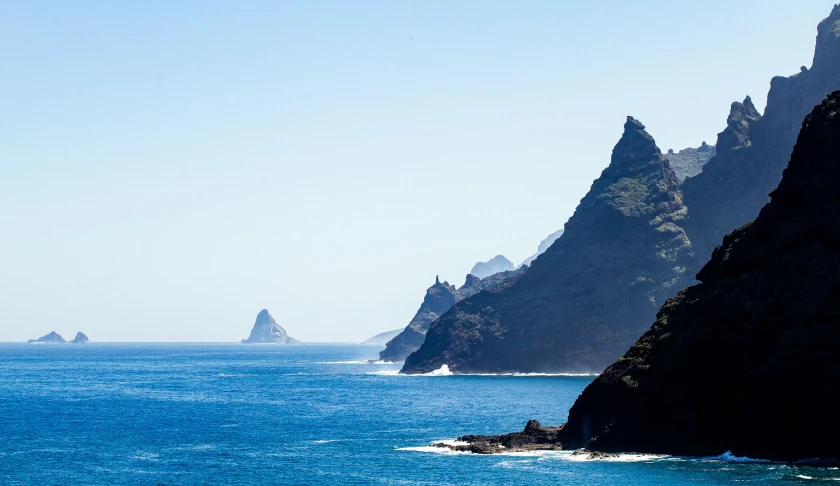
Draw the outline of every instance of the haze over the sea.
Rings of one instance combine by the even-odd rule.
[[[516,264],[535,252],[540,240],[561,227],[606,164],[628,114],[642,121],[664,151],[710,143],[724,126],[730,103],[749,94],[762,111],[770,79],[810,64],[817,24],[835,1],[751,1],[694,3],[655,1],[630,3],[530,2],[526,5],[481,2],[366,3],[92,2],[10,2],[0,6],[0,89],[4,93],[0,121],[0,341],[24,341],[55,330],[67,338],[82,330],[94,341],[238,341],[247,336],[257,312],[265,307],[290,334],[303,341],[357,341],[407,324],[436,275],[460,285],[473,264],[501,253]]]

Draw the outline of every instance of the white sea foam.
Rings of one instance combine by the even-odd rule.
[[[349,361],[335,361],[319,362],[316,364],[349,364],[362,365],[366,364],[375,365],[396,365],[401,363],[396,363],[387,361],[377,360],[351,360]]]
[[[517,451],[501,452],[493,454],[493,456],[514,457],[527,457],[536,458],[540,460],[563,460],[573,462],[588,462],[592,461],[629,463],[632,462],[647,462],[661,460],[669,456],[646,454],[635,454],[629,453],[612,455],[601,458],[590,457],[588,453],[577,453],[574,451],[560,451],[542,450],[540,451]],[[454,451],[445,447],[438,447],[429,445],[425,446],[394,448],[395,450],[442,454],[461,454],[471,455],[474,453],[467,451]],[[451,440],[434,441],[434,443],[441,443],[449,445],[468,445],[468,443]]]
[[[336,442],[339,440],[334,439],[332,440],[315,440],[314,443],[318,444],[322,444]]]
[[[420,374],[420,376],[451,376],[453,373],[449,369],[448,365],[444,364],[438,369],[424,374]]]
[[[475,376],[498,377],[595,377],[599,374],[581,373],[468,373],[452,372],[446,363],[439,368],[427,373],[412,374],[400,375],[401,376]],[[375,375],[392,376],[399,375],[399,370],[384,370],[369,374]],[[395,364],[397,363],[379,362],[382,364]]]
[[[697,460],[706,461],[718,461],[738,463],[770,463],[771,461],[764,459],[756,459],[743,456],[737,456],[733,455],[731,451],[727,451],[722,454],[718,456],[714,456],[698,458]]]

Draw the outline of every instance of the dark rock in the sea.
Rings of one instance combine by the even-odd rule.
[[[565,226],[565,232],[513,282],[478,294],[457,304],[432,324],[420,349],[406,359],[403,373],[426,373],[447,365],[452,372],[564,371],[577,372],[600,371],[622,353],[649,326],[659,305],[690,281],[684,266],[692,260],[690,243],[680,225],[686,213],[677,179],[669,164],[641,123],[628,116],[622,138],[614,148],[611,163],[596,181]]]
[[[468,435],[457,438],[457,442],[467,443],[454,445],[443,443],[436,443],[431,446],[448,448],[455,451],[466,451],[481,454],[491,454],[503,452],[519,452],[545,450],[561,450],[562,446],[557,441],[557,434],[561,427],[542,427],[538,421],[530,420],[523,431],[500,435],[489,436],[479,435]]]
[[[520,266],[527,266],[531,264],[538,256],[542,254],[563,234],[564,230],[560,229],[550,235],[540,242],[537,253],[533,254],[521,263]]]
[[[276,344],[293,344],[300,343],[296,339],[289,337],[286,332],[274,319],[266,309],[262,309],[258,315],[253,328],[248,338],[241,341],[242,343],[249,344],[265,343]]]
[[[837,419],[837,392],[840,388],[840,192],[840,91],[834,93],[805,119],[784,177],[757,219],[727,235],[697,277],[702,283],[688,288],[664,305],[651,329],[584,391],[572,408],[560,436],[562,444],[609,452],[627,451],[689,455],[716,455],[729,451],[738,456],[788,461],[812,458],[840,460],[840,423]]]
[[[83,333],[81,332],[77,332],[77,333],[73,340],[70,341],[71,344],[87,344],[90,342],[88,337]]]
[[[67,342],[57,333],[53,331],[48,334],[37,339],[32,339],[27,342],[30,343],[36,343],[59,344],[63,344]]]
[[[402,328],[386,332],[375,335],[363,342],[363,344],[385,344],[398,335],[404,330]]]
[[[503,272],[481,279],[472,275],[467,275],[465,284],[458,289],[446,282],[440,283],[438,276],[434,285],[427,290],[423,303],[407,327],[399,334],[387,343],[386,349],[379,353],[382,361],[401,362],[410,354],[418,349],[423,343],[430,324],[449,309],[456,303],[481,291],[498,285],[503,281],[510,278],[515,278],[520,274],[520,270]]]
[[[679,181],[684,181],[687,177],[692,177],[698,174],[703,170],[703,166],[716,154],[715,146],[708,146],[704,140],[699,148],[687,148],[675,153],[672,149],[664,156],[669,160],[670,166],[675,173]]]
[[[768,201],[768,195],[778,184],[790,157],[803,118],[830,93],[840,88],[840,7],[835,6],[829,16],[819,24],[813,66],[789,77],[776,77],[772,79],[764,116],[760,115],[748,97],[743,103],[733,103],[726,129],[718,135],[716,154],[703,168],[701,173],[684,181],[682,188],[685,203],[689,210],[685,228],[694,248],[697,260],[689,269],[693,274],[708,260],[712,252],[726,234],[754,219],[760,210]]]
[[[480,279],[482,279],[501,272],[516,270],[514,266],[507,258],[502,255],[498,255],[486,262],[477,262],[473,267],[470,274]]]

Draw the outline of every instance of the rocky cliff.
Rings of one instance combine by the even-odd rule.
[[[768,195],[779,183],[782,173],[789,159],[803,118],[830,93],[840,88],[840,6],[835,6],[829,16],[819,24],[814,58],[811,69],[802,67],[799,73],[789,77],[774,77],[771,82],[764,116],[759,115],[749,97],[742,103],[733,103],[725,130],[718,135],[716,154],[703,168],[702,172],[685,180],[682,189],[689,214],[685,228],[693,244],[697,258],[691,269],[694,274],[707,260],[724,235],[754,219],[760,210],[768,201]]]
[[[684,181],[687,177],[692,177],[698,174],[702,171],[705,164],[716,154],[716,150],[715,146],[710,146],[704,141],[699,148],[687,148],[676,152],[669,150],[664,156],[669,160],[670,166],[675,173],[679,181]]]
[[[459,302],[432,324],[421,347],[406,359],[402,373],[428,373],[446,364],[454,372],[554,371],[600,371],[624,351],[649,326],[659,305],[687,283],[685,265],[692,259],[691,246],[681,226],[686,213],[677,179],[669,164],[641,123],[628,116],[622,137],[614,148],[610,164],[595,182],[565,226],[565,232],[548,250],[522,271],[522,277]]]
[[[547,251],[550,246],[563,234],[564,230],[561,229],[551,234],[543,240],[542,240],[538,246],[537,253],[530,256],[520,264],[520,267],[529,265],[540,255]]]
[[[404,328],[394,330],[380,333],[370,338],[363,342],[363,344],[385,344],[398,335],[402,332]]]
[[[840,424],[836,419],[836,394],[840,384],[840,253],[840,94],[835,92],[806,118],[784,177],[756,220],[727,235],[696,278],[702,282],[681,292],[662,307],[652,328],[587,388],[570,411],[569,420],[559,436],[562,443],[602,451],[629,451],[697,455],[714,455],[729,451],[736,455],[779,460],[796,460],[809,458],[840,459]]]
[[[688,284],[726,233],[752,220],[768,199],[767,195],[778,184],[791,152],[801,119],[832,90],[840,89],[840,6],[835,6],[829,17],[819,24],[813,66],[791,77],[777,77],[772,80],[764,117],[756,110],[750,98],[732,104],[726,129],[717,136],[716,153],[696,176],[687,178],[677,190],[670,181],[655,187],[642,183],[618,184],[621,178],[606,178],[615,161],[600,178],[574,214],[587,214],[588,219],[578,217],[565,226],[566,232],[510,289],[465,300],[433,324],[423,347],[405,361],[404,373],[425,372],[445,364],[456,371],[596,371],[618,357],[647,327],[654,317],[651,308],[656,308],[678,288]],[[680,234],[678,248],[666,248],[659,258],[661,241],[646,237],[633,217],[611,219],[607,206],[591,204],[600,198],[613,199],[624,207],[654,207],[645,202],[663,191],[682,203],[665,219],[650,211],[648,228],[667,228]],[[589,250],[578,247],[584,239]],[[650,308],[638,304],[646,298]],[[626,174],[629,182],[637,176]]]
[[[289,337],[286,332],[274,319],[265,308],[259,312],[249,337],[240,342],[247,344],[291,344],[300,343],[296,339]]]
[[[35,343],[58,344],[63,344],[67,342],[57,333],[53,331],[48,334],[41,337],[37,339],[32,339],[28,340],[28,343]]]
[[[459,289],[445,281],[441,283],[437,277],[434,285],[428,288],[422,304],[408,326],[399,334],[387,343],[386,349],[380,352],[380,359],[386,361],[401,362],[410,354],[418,349],[423,343],[430,324],[448,310],[456,303],[481,291],[498,285],[507,278],[515,278],[519,275],[520,271],[509,271],[495,274],[482,279],[470,274],[466,278],[466,283]]]
[[[85,334],[81,332],[77,332],[77,333],[73,340],[70,341],[71,344],[86,344],[91,343],[89,339]]]
[[[486,262],[477,262],[470,271],[470,274],[480,279],[485,278],[500,272],[511,271],[515,269],[514,265],[508,259],[502,255],[498,255]]]

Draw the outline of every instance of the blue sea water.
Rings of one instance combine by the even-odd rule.
[[[528,419],[537,418],[545,424],[561,424],[574,400],[593,377],[547,376],[396,376],[397,366],[359,363],[376,357],[380,347],[368,345],[253,346],[230,344],[138,344],[44,345],[0,344],[0,484],[110,485],[283,484],[631,484],[808,484],[840,480],[839,470],[729,460],[626,456],[614,461],[587,460],[564,453],[486,456],[428,451],[423,445],[469,433],[496,433],[522,429]]]

